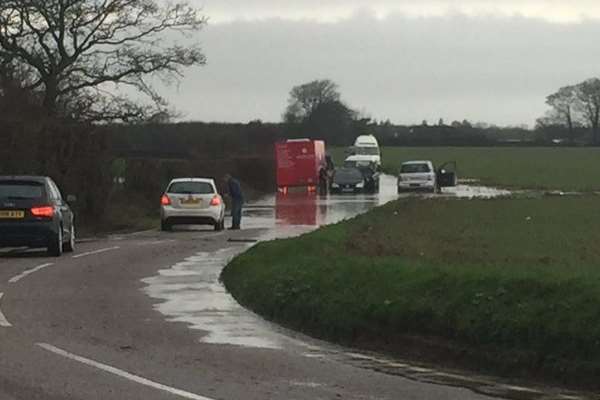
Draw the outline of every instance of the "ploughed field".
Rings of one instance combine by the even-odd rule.
[[[388,173],[397,174],[400,164],[405,161],[416,160],[432,160],[437,166],[446,161],[456,161],[458,165],[459,178],[479,179],[483,185],[518,188],[564,190],[562,191],[593,191],[600,190],[600,148],[564,148],[530,147],[521,148],[505,147],[383,147],[382,152],[383,169]],[[330,148],[329,150],[338,165],[344,161],[344,148]]]
[[[505,374],[547,378],[560,383],[598,385],[595,378],[600,375],[600,209],[600,197],[587,196],[478,200],[438,200],[418,198],[400,199],[350,220],[328,226],[298,238],[261,243],[232,261],[223,274],[224,283],[238,301],[267,318],[313,335],[346,344],[442,363],[471,367]],[[587,157],[593,150],[567,151],[562,159],[550,149],[545,162],[555,171],[571,162],[593,164]],[[499,148],[488,157],[502,161],[514,173],[514,163],[528,164],[519,149],[507,149],[522,155],[509,157]],[[428,149],[419,155],[417,149],[397,149],[400,158],[433,158],[434,153],[442,157],[443,149]],[[459,165],[466,165],[471,152],[477,149],[455,149]],[[477,156],[479,171],[488,171],[484,156]],[[394,149],[384,149],[385,160],[392,158]],[[523,149],[532,156],[538,149]],[[578,180],[579,189],[585,187],[584,180]],[[544,181],[550,185],[551,172]]]

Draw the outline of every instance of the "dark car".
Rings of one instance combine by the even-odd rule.
[[[18,247],[47,248],[49,255],[59,256],[64,252],[73,252],[75,245],[75,238],[74,215],[69,206],[63,199],[59,190],[53,180],[47,177],[29,176],[0,176],[0,247]],[[69,200],[75,200],[71,195]]]
[[[378,173],[365,172],[359,168],[351,167],[343,167],[335,170],[333,176],[330,191],[334,193],[350,192],[354,193],[361,192],[375,192],[378,188],[379,184],[378,183],[379,177]]]

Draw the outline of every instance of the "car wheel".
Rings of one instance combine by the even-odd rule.
[[[62,255],[63,251],[63,242],[62,227],[60,227],[57,234],[53,235],[48,246],[47,250],[49,255],[53,257],[59,257]]]
[[[74,252],[76,244],[76,238],[75,227],[76,226],[72,225],[70,234],[69,241],[64,244],[64,251],[67,252]]]
[[[221,221],[217,221],[214,225],[214,230],[217,231],[221,231],[223,228],[223,222]]]
[[[163,231],[167,232],[172,231],[172,225],[166,221],[162,220],[161,221],[161,231]]]

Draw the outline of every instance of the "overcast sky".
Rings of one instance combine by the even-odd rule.
[[[388,0],[192,0],[210,19],[210,24],[197,36],[209,61],[205,67],[189,70],[180,85],[166,90],[165,94],[186,120],[245,122],[251,120],[280,121],[291,87],[314,79],[329,78],[339,84],[343,99],[352,107],[363,111],[377,119],[389,119],[396,123],[420,123],[424,118],[435,123],[440,117],[447,121],[467,119],[505,125],[532,124],[545,110],[544,97],[558,87],[600,75],[600,0],[522,0],[518,1]]]

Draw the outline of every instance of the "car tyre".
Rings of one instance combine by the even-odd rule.
[[[172,231],[172,225],[166,221],[162,220],[161,221],[161,231],[168,232]]]
[[[66,252],[73,252],[75,251],[76,241],[76,236],[75,227],[73,224],[71,227],[71,231],[69,239],[69,241],[64,244],[63,249]]]
[[[225,229],[225,223],[224,219],[221,220],[215,223],[214,227],[215,231],[221,231]]]
[[[56,234],[51,237],[49,245],[47,250],[49,255],[53,257],[59,257],[62,255],[63,251],[63,244],[62,227],[60,227],[57,234]]]

